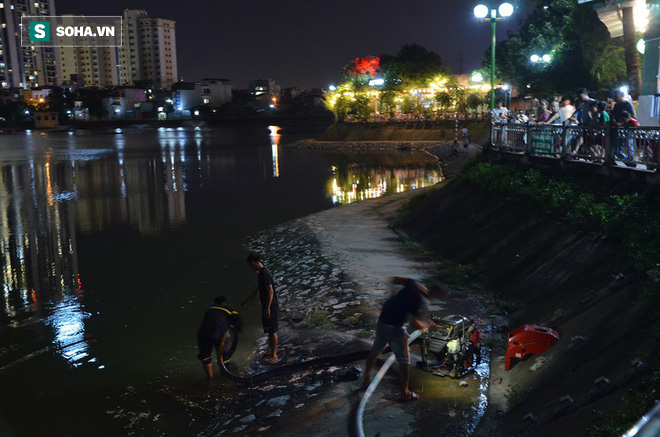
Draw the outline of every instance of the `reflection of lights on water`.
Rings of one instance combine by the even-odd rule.
[[[271,149],[273,168],[273,177],[279,177],[279,159],[278,148],[281,136],[278,132],[281,128],[278,126],[268,126],[270,133]]]
[[[341,171],[336,166],[332,166],[333,176],[330,191],[333,203],[347,204],[356,201],[380,197],[389,193],[398,193],[408,190],[421,188],[436,184],[442,180],[438,170],[426,168],[414,169],[369,169],[349,167]]]
[[[58,347],[57,351],[61,355],[75,366],[81,365],[79,361],[88,356],[88,346],[85,341],[84,320],[91,314],[84,312],[81,305],[74,296],[65,295],[62,301],[55,305],[52,309],[52,314],[47,318],[45,323],[51,326],[55,332],[55,337],[54,341]]]
[[[278,146],[274,144],[271,147],[272,158],[273,162],[273,176],[275,177],[279,177],[279,172],[278,151]]]

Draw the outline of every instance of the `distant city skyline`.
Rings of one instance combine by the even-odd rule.
[[[483,54],[490,45],[490,26],[477,20],[471,12],[478,1],[446,0],[442,2],[409,4],[400,1],[358,2],[339,0],[329,5],[297,0],[278,3],[226,2],[155,0],[124,0],[102,3],[79,0],[55,0],[56,14],[122,15],[124,9],[145,9],[149,15],[176,21],[176,33],[179,77],[186,81],[196,81],[206,77],[219,77],[231,80],[235,89],[247,87],[251,79],[272,78],[284,88],[293,86],[305,89],[327,86],[338,81],[340,69],[352,59],[369,55],[395,54],[403,44],[418,43],[439,54],[444,62],[454,73],[458,73],[461,54],[465,74],[479,67]],[[515,29],[526,11],[516,11],[511,19],[498,25],[498,39],[505,39],[507,31]]]

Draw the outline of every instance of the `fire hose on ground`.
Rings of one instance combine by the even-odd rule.
[[[375,391],[378,385],[395,360],[394,355],[391,355],[386,361],[375,376],[364,393],[358,407],[355,417],[355,432],[358,437],[364,437],[363,418],[366,405],[372,395]],[[411,343],[418,338],[422,334],[422,330],[417,330],[409,334],[409,343]]]
[[[264,372],[244,377],[233,374],[227,367],[226,364],[229,359],[224,357],[225,347],[227,340],[230,336],[236,334],[228,327],[221,341],[218,351],[219,357],[218,361],[223,375],[232,381],[241,384],[252,385],[275,376],[296,372],[315,367],[328,367],[334,365],[346,364],[355,361],[364,359],[368,356],[370,349],[346,353],[332,356],[320,357],[283,366],[275,367]]]

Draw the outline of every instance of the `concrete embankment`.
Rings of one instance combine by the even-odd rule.
[[[287,147],[315,150],[360,151],[425,149],[440,145],[453,144],[456,132],[454,123],[448,122],[428,126],[421,122],[404,126],[345,124],[336,124],[331,126],[315,139],[300,140],[290,144]],[[458,126],[467,126],[472,144],[481,144],[487,138],[488,130],[488,124],[481,122],[469,122]],[[458,137],[459,144],[463,145],[464,141],[459,132]]]
[[[640,360],[653,345],[644,322],[646,305],[642,294],[648,279],[631,271],[624,252],[600,236],[574,228],[568,220],[561,220],[520,201],[483,192],[466,183],[457,182],[438,189],[411,210],[403,228],[414,238],[420,239],[440,256],[464,264],[478,263],[482,266],[486,289],[494,291],[494,296],[489,296],[489,313],[501,316],[495,320],[495,350],[491,368],[490,413],[477,435],[589,435],[602,420],[597,411],[606,412],[621,407],[623,395],[635,390],[645,383],[644,375],[649,366]],[[560,341],[547,352],[518,363],[508,372],[503,371],[507,332],[523,324],[536,324],[552,328],[559,333]]]

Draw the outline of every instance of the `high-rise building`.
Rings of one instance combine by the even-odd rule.
[[[121,35],[93,36],[74,36],[75,46],[63,46],[58,47],[60,63],[60,84],[68,85],[97,86],[103,87],[119,85],[119,49]],[[61,20],[63,25],[75,25],[75,15],[67,15]],[[92,26],[102,26],[103,24],[90,22],[85,24]],[[71,36],[66,42],[71,45]],[[62,43],[63,38],[59,38],[58,42]],[[116,24],[119,28],[119,19]]]
[[[120,52],[120,83],[127,85],[133,85],[137,82],[144,82],[152,84],[157,88],[168,88],[177,81],[178,76],[175,34],[175,21],[159,18],[149,18],[145,10],[134,10],[126,9],[123,16],[123,42]]]
[[[39,16],[56,16],[54,0],[0,0],[0,87],[5,88],[21,88],[26,89],[40,86],[57,84],[59,73],[58,62],[59,52],[53,47],[21,47],[21,19],[22,15]]]

